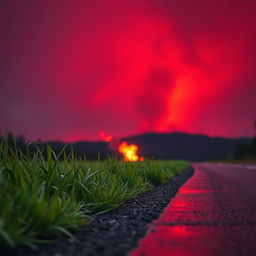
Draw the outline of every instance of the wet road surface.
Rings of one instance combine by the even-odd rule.
[[[199,256],[204,255],[256,255],[256,164],[232,164],[210,163],[199,163],[193,165],[195,169],[195,175],[190,179],[181,187],[179,192],[167,207],[158,220],[152,223],[149,229],[146,237],[140,240],[138,248],[131,252],[130,256],[159,256],[172,255],[176,256],[195,255]]]

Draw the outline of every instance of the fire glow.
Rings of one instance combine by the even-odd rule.
[[[130,161],[135,162],[140,161],[144,161],[144,158],[139,156],[138,153],[138,146],[134,144],[127,145],[129,144],[127,142],[123,142],[119,145],[118,149],[119,153],[121,153],[123,156],[123,160],[126,161]]]
[[[138,155],[139,146],[138,148],[138,146],[134,144],[130,144],[130,145],[126,142],[125,141],[121,142],[118,146],[113,143],[116,140],[113,140],[113,136],[111,135],[106,135],[106,133],[104,132],[100,132],[99,135],[102,140],[108,143],[109,147],[111,150],[115,150],[117,149],[119,153],[123,156],[123,161],[130,162],[144,161],[144,157]],[[119,142],[119,140],[116,141]]]
[[[99,135],[101,139],[105,142],[111,142],[113,140],[113,136],[109,135],[106,135],[104,132],[100,132]]]
[[[255,15],[256,1],[186,0],[131,1],[127,0],[78,1],[26,1],[34,4],[25,4],[19,0],[1,1],[0,16],[0,36],[5,39],[0,41],[0,89],[0,127],[2,131],[12,131],[16,134],[22,134],[29,140],[41,139],[45,141],[54,140],[69,142],[98,139],[98,128],[109,131],[116,137],[124,137],[130,134],[140,134],[150,132],[182,132],[226,137],[253,136],[251,125],[256,115],[255,98],[256,92],[255,59],[256,22]],[[107,137],[103,133],[104,141],[110,142],[111,138]]]

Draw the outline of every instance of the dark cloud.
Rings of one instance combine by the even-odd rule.
[[[148,130],[163,131],[178,130],[195,133],[205,133],[210,135],[239,136],[254,134],[251,125],[256,117],[255,84],[256,79],[255,74],[256,63],[255,52],[256,38],[255,1],[221,0],[179,0],[118,1],[114,0],[90,1],[47,0],[43,1],[25,1],[11,0],[0,2],[0,129],[5,130],[12,130],[16,133],[22,133],[29,138],[74,140],[81,139],[96,139],[100,130],[118,137]]]
[[[169,68],[162,68],[154,68],[150,70],[148,76],[143,83],[143,89],[142,93],[138,96],[136,100],[138,108],[138,110],[143,116],[148,124],[148,128],[154,130],[155,126],[165,113],[168,106],[168,101],[171,90],[174,85],[174,78],[172,72]]]

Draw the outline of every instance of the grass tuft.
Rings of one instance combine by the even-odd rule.
[[[153,161],[147,160],[143,162],[121,162],[112,158],[105,161],[91,162],[76,158],[73,153],[67,155],[64,150],[57,156],[48,145],[46,149],[46,158],[42,150],[37,149],[33,154],[20,152],[16,146],[13,150],[9,145],[8,140],[3,139],[0,146],[0,247],[15,247],[19,245],[25,245],[35,248],[37,243],[49,242],[61,235],[73,236],[70,231],[77,229],[82,225],[88,224],[93,215],[107,212],[119,206],[124,202],[133,198],[157,185],[167,182],[169,178],[179,173],[187,167],[189,163],[182,161]]]

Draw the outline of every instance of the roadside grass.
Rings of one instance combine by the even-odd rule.
[[[34,154],[20,152],[17,148],[11,149],[7,140],[3,140],[0,145],[0,247],[15,247],[20,244],[35,248],[37,243],[46,243],[52,241],[62,234],[72,237],[71,231],[89,223],[91,218],[95,215],[110,211],[125,202],[150,189],[154,186],[167,182],[169,178],[174,176],[189,166],[188,162],[180,161],[159,161],[147,160],[143,162],[123,162],[113,158],[104,161],[92,162],[76,158],[74,154],[66,155],[65,149],[57,156],[48,145],[46,149],[46,157],[43,156],[43,151],[38,149]]]

